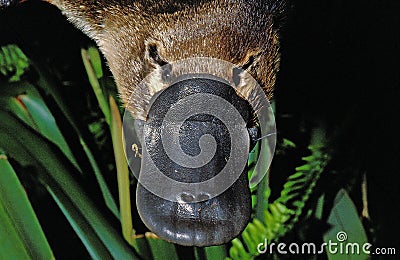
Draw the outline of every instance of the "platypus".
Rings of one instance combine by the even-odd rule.
[[[182,191],[176,200],[163,197],[148,188],[153,184],[147,159],[156,155],[155,163],[169,178],[181,183],[203,182],[217,176],[232,153],[232,135],[223,120],[203,113],[191,116],[177,133],[177,141],[183,152],[195,158],[199,153],[199,143],[205,134],[215,136],[215,156],[211,162],[200,163],[197,169],[171,161],[169,157],[175,151],[164,152],[170,140],[161,140],[160,135],[167,128],[162,123],[172,105],[184,98],[209,97],[209,105],[199,108],[205,110],[213,106],[211,94],[228,101],[240,114],[244,123],[238,123],[245,146],[237,148],[247,154],[258,137],[257,128],[259,124],[253,104],[263,103],[263,99],[271,98],[279,65],[279,24],[285,10],[285,2],[278,0],[128,0],[124,1],[108,0],[48,0],[47,2],[59,8],[69,21],[95,41],[103,54],[116,82],[122,102],[134,119],[138,120],[138,136],[146,147],[140,175],[151,177],[147,185],[137,185],[137,204],[139,213],[144,223],[159,236],[171,242],[188,246],[206,246],[222,244],[230,241],[244,229],[251,216],[251,199],[246,164],[237,166],[238,173],[229,186],[216,195],[201,189]],[[23,1],[0,0],[0,9]],[[266,95],[257,95],[255,82],[261,86]],[[154,185],[165,184],[159,179],[154,179]],[[175,117],[188,111],[177,111]],[[206,70],[207,77],[202,76]],[[255,81],[249,80],[250,75]]]

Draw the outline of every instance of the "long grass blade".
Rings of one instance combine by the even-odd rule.
[[[26,95],[19,95],[18,98],[27,110],[34,123],[37,127],[39,132],[51,141],[55,143],[63,152],[74,165],[77,169],[81,170],[72,153],[68,145],[59,129],[53,116],[45,104],[41,99]]]
[[[96,48],[91,47],[87,49],[89,50],[81,49],[81,54],[82,58],[88,77],[90,83],[97,99],[99,106],[103,113],[105,117],[106,122],[110,127],[111,121],[111,113],[109,104],[106,99],[100,84],[99,80],[103,75],[100,56]],[[86,144],[82,138],[81,143],[89,159],[93,169],[107,205],[114,215],[119,218],[121,217],[116,205],[116,204],[102,175],[95,159],[89,148]]]
[[[87,221],[76,207],[66,195],[59,189],[55,183],[53,183],[50,185],[43,183],[48,191],[65,216],[72,227],[85,246],[92,259],[113,259],[106,247],[102,242],[93,229]],[[48,182],[49,180],[45,181]]]
[[[81,50],[82,59],[88,75],[89,81],[93,89],[97,99],[100,107],[102,111],[105,116],[106,121],[110,126],[111,118],[111,113],[109,105],[104,95],[97,77],[99,73],[95,74],[98,69],[96,70],[94,69],[92,64],[90,60],[91,58],[88,51],[84,49]]]
[[[204,248],[205,253],[206,257],[207,260],[215,260],[224,259],[228,256],[227,254],[227,250],[225,245],[222,245],[218,246],[213,246]]]
[[[171,260],[177,260],[179,259],[177,255],[176,250],[174,245],[163,240],[159,238],[155,235],[149,232],[145,234],[145,236],[150,246],[153,257],[154,260],[162,260],[166,259]]]
[[[88,197],[85,192],[72,176],[76,170],[62,152],[54,145],[41,136],[35,133],[35,131],[15,118],[0,110],[0,118],[5,121],[0,126],[0,131],[9,136],[9,140],[0,140],[0,146],[4,147],[8,143],[13,143],[13,146],[22,146],[26,152],[30,156],[35,159],[37,164],[42,168],[47,170],[44,174],[51,178],[60,186],[62,190],[80,210],[82,214],[108,249],[113,257],[119,259],[136,259],[136,255],[125,243],[121,238],[118,232],[112,228],[112,226]],[[14,149],[11,149],[12,156],[18,160],[20,156],[18,153],[12,153]],[[13,129],[19,129],[18,133]]]
[[[4,155],[0,155],[0,218],[2,219],[0,231],[8,231],[15,234],[12,236],[8,237],[8,233],[0,234],[1,239],[0,240],[14,238],[15,246],[21,250],[21,258],[25,251],[32,259],[54,259],[54,256],[36,216],[23,188],[18,179],[16,174]],[[0,250],[0,255],[9,253],[12,255],[18,253],[18,251],[9,251],[10,249],[6,251]],[[2,247],[2,243],[0,243],[0,248]],[[8,242],[8,246],[11,246]]]
[[[105,180],[104,179],[100,169],[91,151],[84,140],[81,137],[80,141],[83,148],[87,156],[92,167],[94,173],[99,185],[104,199],[107,206],[114,215],[115,216],[119,219],[120,218],[120,214],[118,210],[118,208],[110,190]]]
[[[124,237],[128,242],[129,244],[134,245],[134,235],[135,231],[133,229],[131,208],[130,191],[129,170],[127,162],[124,151],[122,131],[122,124],[121,117],[119,112],[118,107],[114,99],[110,96],[109,100],[110,104],[111,112],[111,132],[113,144],[116,163],[118,181],[118,185],[120,206],[120,217],[122,226],[122,230]]]

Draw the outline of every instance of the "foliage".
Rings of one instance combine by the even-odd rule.
[[[152,233],[140,234],[137,230],[140,220],[132,219],[130,195],[131,180],[121,141],[121,119],[116,101],[104,76],[101,58],[95,48],[84,49],[81,54],[88,78],[87,96],[93,95],[86,109],[88,115],[81,115],[68,105],[60,88],[65,86],[54,70],[29,60],[16,45],[3,46],[0,55],[0,146],[4,151],[0,156],[0,185],[14,187],[18,194],[0,187],[0,218],[10,224],[0,230],[0,240],[11,232],[9,244],[0,244],[0,257],[14,257],[17,249],[25,258],[52,258],[53,253],[44,235],[47,230],[42,230],[29,201],[24,194],[19,179],[35,179],[33,187],[31,182],[22,183],[28,192],[42,187],[55,202],[80,240],[90,257],[96,259],[136,259],[180,259],[184,250],[160,239]],[[317,216],[324,206],[313,202],[312,198],[322,195],[316,192],[321,176],[328,174],[326,167],[331,159],[328,141],[322,128],[318,128],[313,133],[307,152],[311,154],[303,158],[304,164],[296,168],[294,173],[288,177],[278,197],[273,200],[271,195],[275,188],[268,185],[269,174],[253,192],[253,218],[240,237],[225,245],[205,248],[193,248],[191,252],[198,259],[224,259],[229,257],[233,259],[252,259],[259,255],[257,245],[265,240],[272,241],[284,240],[301,222],[311,218],[313,211]],[[353,221],[356,215],[355,209],[349,212],[340,209],[336,213],[342,216],[340,222]],[[280,143],[279,153],[286,149],[298,149],[294,142],[284,139]],[[258,144],[249,158],[250,175],[257,156]],[[5,198],[17,200],[21,207],[16,207],[8,202]],[[358,225],[354,232],[364,231],[362,225]],[[32,248],[29,243],[33,238],[38,243]],[[331,211],[337,211],[341,204],[336,204]],[[347,196],[346,206],[352,201]],[[27,221],[32,224],[26,225],[20,221]],[[22,214],[24,218],[20,220],[17,216]],[[18,229],[27,226],[27,231]],[[333,234],[327,232],[326,239]]]
[[[284,186],[279,198],[268,204],[266,209],[260,219],[256,218],[246,227],[240,239],[236,238],[232,243],[233,245],[229,252],[232,259],[250,259],[260,254],[257,249],[258,244],[266,239],[270,242],[276,242],[293,228],[293,226],[297,223],[310,196],[314,190],[316,184],[329,160],[329,155],[324,151],[326,148],[323,137],[323,133],[316,131],[314,135],[309,149],[312,155],[302,158],[306,163],[301,166],[296,168],[296,172],[290,176]],[[269,188],[264,191],[263,200],[268,201],[270,193]]]
[[[10,45],[1,47],[0,52],[0,75],[2,74],[4,77],[8,77],[9,82],[14,82],[19,81],[21,77],[29,66],[29,62],[27,57],[25,55],[17,46],[13,45]]]
[[[1,244],[0,259],[20,259],[33,258],[50,259],[54,258],[52,251],[46,239],[35,214],[23,189],[23,188],[7,158],[4,154],[0,154],[0,224],[0,234],[8,234],[0,237]]]

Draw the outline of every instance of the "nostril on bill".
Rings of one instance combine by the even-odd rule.
[[[182,202],[189,203],[193,202],[195,198],[196,197],[191,194],[185,192],[180,195],[180,199]]]
[[[200,201],[205,201],[210,199],[211,197],[211,195],[207,193],[201,193],[197,196],[197,200]]]
[[[200,202],[209,200],[213,197],[209,194],[204,192],[202,192],[196,195],[191,194],[187,192],[182,192],[178,197],[178,201],[185,203],[191,203],[195,201]]]

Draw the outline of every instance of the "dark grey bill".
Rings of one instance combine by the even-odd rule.
[[[138,211],[143,221],[149,229],[162,238],[168,241],[187,246],[208,246],[226,243],[238,236],[248,223],[251,212],[251,198],[247,174],[247,156],[251,145],[250,139],[258,137],[252,129],[250,136],[247,127],[251,117],[252,111],[248,102],[238,96],[233,88],[227,83],[221,80],[210,77],[205,78],[198,75],[194,75],[190,78],[178,81],[155,97],[148,114],[147,120],[139,132],[142,136],[143,157],[137,190],[137,205]],[[193,105],[188,108],[188,103],[184,103],[181,113],[186,113],[194,107],[199,111],[189,116],[182,123],[167,111],[182,100],[191,98]],[[220,118],[207,112],[213,108],[218,109],[217,114],[234,112],[240,116],[240,120],[228,117]],[[216,180],[216,176],[222,172],[229,160],[233,160],[233,165],[222,179]],[[163,132],[168,132],[176,143],[163,139]],[[197,99],[201,94],[206,97],[217,97],[206,101]],[[194,159],[195,166],[191,167],[185,158]],[[207,186],[197,186],[193,188],[189,185],[207,182]],[[165,144],[175,146],[180,148],[168,149]],[[162,178],[158,178],[154,168],[161,173]],[[223,99],[218,105],[210,101]],[[234,144],[239,141],[241,145],[237,148]],[[205,151],[212,155],[201,156]],[[234,134],[231,130],[232,126],[236,129]],[[182,152],[186,155],[179,159]],[[225,108],[225,102],[231,106]],[[163,181],[165,177],[172,181]],[[177,125],[179,130],[173,132]],[[241,158],[233,158],[239,154]],[[179,118],[180,111],[175,116]]]

